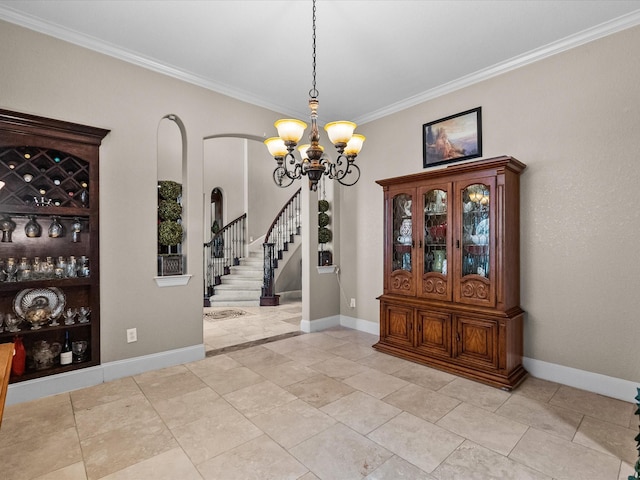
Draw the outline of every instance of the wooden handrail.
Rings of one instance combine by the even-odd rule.
[[[228,230],[238,223],[245,219],[246,219],[247,214],[245,212],[244,214],[232,221],[226,225],[215,234],[213,236],[210,241],[204,244],[204,247],[211,247],[216,237],[220,237]]]
[[[265,243],[268,243],[272,232],[275,227],[278,223],[281,217],[292,203],[294,203],[295,199],[299,196],[301,192],[301,188],[300,187],[284,205],[280,211],[275,217],[265,236]]]

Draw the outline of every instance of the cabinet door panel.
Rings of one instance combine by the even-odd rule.
[[[497,368],[498,350],[498,326],[496,321],[481,319],[477,319],[462,317],[456,317],[456,357],[460,360],[471,365],[478,365],[489,366],[493,368]]]
[[[455,215],[455,241],[456,249],[454,257],[454,301],[467,304],[490,307],[495,307],[496,303],[496,200],[496,182],[495,177],[480,177],[472,180],[456,182],[455,187],[456,198]]]
[[[452,296],[449,265],[450,261],[451,243],[450,199],[451,183],[444,183],[420,188],[417,196],[420,203],[418,211],[421,221],[417,231],[419,239],[419,254],[418,265],[420,269],[419,278],[418,296],[438,300],[451,301]]]
[[[417,318],[417,348],[422,351],[432,356],[446,357],[447,358],[451,357],[451,315],[425,311],[418,311]]]
[[[387,199],[387,219],[386,230],[387,240],[386,244],[388,249],[386,257],[387,261],[388,282],[386,284],[386,293],[393,293],[411,296],[416,295],[415,242],[414,221],[416,208],[415,204],[415,189],[389,192]]]
[[[396,344],[403,346],[413,346],[413,309],[393,305],[383,304],[381,307],[382,311],[381,320],[382,324],[381,333],[382,340],[386,343]]]

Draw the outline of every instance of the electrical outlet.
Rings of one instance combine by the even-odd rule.
[[[356,300],[355,298],[351,298],[350,303],[350,308],[356,308]]]
[[[132,329],[127,329],[126,334],[127,332],[127,343],[137,342],[137,329],[135,328],[130,328]]]

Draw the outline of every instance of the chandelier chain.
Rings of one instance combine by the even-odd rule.
[[[312,34],[312,88],[309,92],[309,96],[313,99],[317,99],[319,93],[316,87],[316,1],[314,0],[313,1]]]

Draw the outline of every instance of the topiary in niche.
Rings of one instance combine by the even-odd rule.
[[[329,202],[326,200],[319,200],[318,203],[318,210],[323,213],[328,211],[329,209]]]
[[[181,218],[182,209],[181,205],[177,202],[173,200],[161,200],[158,207],[158,214],[161,220],[176,221]]]
[[[329,214],[322,212],[321,211],[318,215],[318,223],[319,227],[325,227],[329,224],[330,220]]]
[[[164,199],[177,201],[182,193],[182,185],[174,181],[165,180],[158,182],[159,188],[159,195]]]
[[[318,233],[318,242],[322,244],[330,242],[332,239],[332,232],[328,229],[325,227],[320,227]]]
[[[176,246],[182,242],[183,232],[183,228],[180,224],[175,221],[170,221],[169,220],[160,222],[158,229],[158,240],[161,245],[169,247]]]

